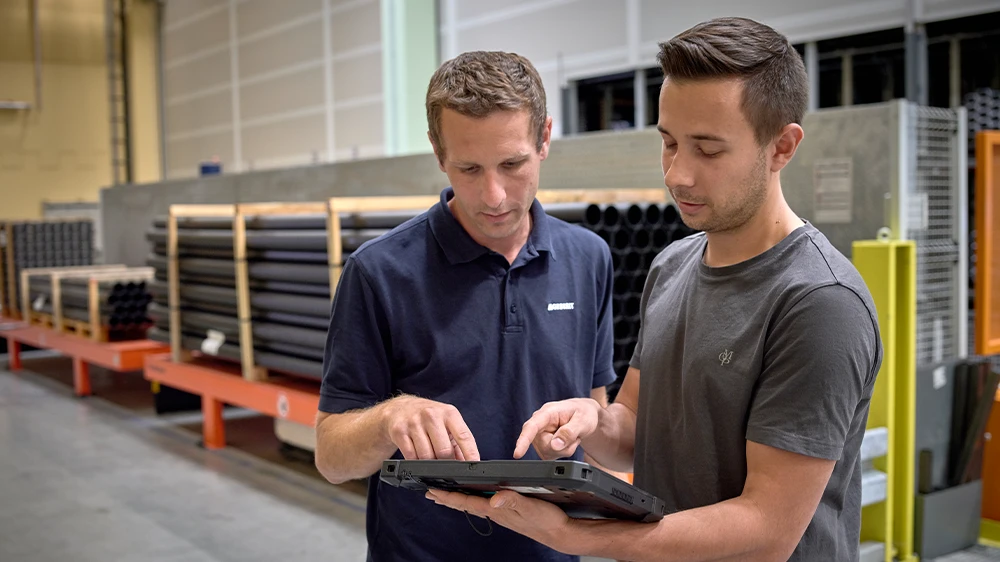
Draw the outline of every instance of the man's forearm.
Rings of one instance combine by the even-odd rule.
[[[597,429],[594,434],[583,440],[581,444],[586,453],[603,466],[615,471],[622,471],[627,472],[633,470],[634,456],[635,428],[636,421],[634,413],[623,405],[616,403],[602,409],[599,415]]]
[[[650,561],[667,562],[693,562],[734,560],[757,561],[786,560],[791,553],[785,550],[788,542],[782,540],[781,531],[768,527],[761,511],[748,499],[738,498],[710,506],[674,513],[655,524],[578,520],[574,520],[570,536],[565,537],[567,545],[575,545],[572,554],[601,557],[638,562]]]
[[[387,401],[366,410],[332,415],[323,420],[317,430],[316,466],[326,479],[334,483],[341,483],[349,480],[367,477],[379,470],[382,462],[394,454],[398,448],[390,441],[385,425],[385,409],[389,406]]]

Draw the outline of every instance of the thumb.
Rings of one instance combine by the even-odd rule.
[[[582,429],[580,422],[574,418],[556,431],[550,443],[550,447],[554,450],[560,451],[564,449],[568,446],[575,443],[579,440]]]
[[[493,508],[501,509],[507,509],[516,510],[519,496],[516,493],[507,491],[501,491],[493,496],[490,500],[490,503]]]

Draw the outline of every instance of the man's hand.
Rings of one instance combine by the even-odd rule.
[[[398,447],[405,459],[437,459],[479,461],[480,455],[474,438],[458,409],[451,405],[411,396],[398,397],[386,404],[384,426],[391,442]]]
[[[432,489],[427,492],[426,497],[438,504],[483,518],[487,517],[492,521],[498,524],[564,553],[572,554],[577,545],[570,544],[566,539],[572,522],[563,510],[549,502],[526,497],[511,491],[502,491],[488,499],[456,492],[448,492]]]
[[[572,456],[583,440],[593,434],[598,426],[598,417],[602,407],[597,401],[589,398],[580,398],[548,403],[534,413],[530,419],[523,424],[522,432],[517,442],[514,453],[515,458],[522,458],[527,452],[529,445],[533,445],[540,458],[548,460]]]

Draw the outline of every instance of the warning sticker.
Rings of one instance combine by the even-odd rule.
[[[815,210],[813,223],[850,223],[852,219],[853,193],[852,158],[818,159],[814,164],[814,170]]]

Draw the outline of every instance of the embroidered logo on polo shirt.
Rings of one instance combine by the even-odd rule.
[[[563,303],[549,303],[548,307],[548,311],[552,311],[573,310],[574,308],[574,302],[565,302]]]

